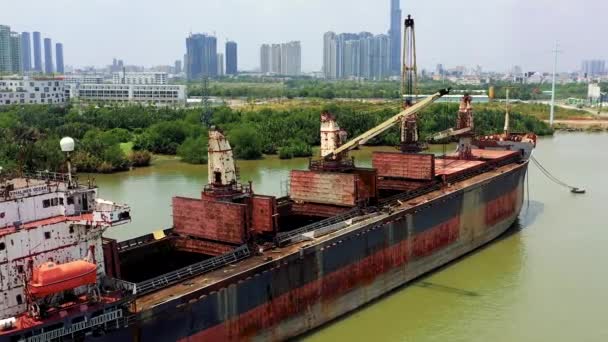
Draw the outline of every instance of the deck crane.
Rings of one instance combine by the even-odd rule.
[[[376,126],[358,136],[343,144],[336,144],[331,148],[323,147],[324,139],[322,139],[322,156],[324,160],[329,162],[342,160],[346,156],[347,152],[359,146],[364,144],[371,139],[377,136],[390,128],[394,125],[399,124],[405,119],[416,114],[421,110],[428,106],[441,97],[449,93],[450,89],[442,89],[430,96],[422,100],[407,108]],[[330,141],[342,141],[338,138],[336,139],[327,139]],[[336,130],[337,134],[343,134]]]
[[[457,137],[472,133],[473,127],[473,119],[472,108],[471,104],[472,98],[466,93],[461,100],[459,108],[458,116],[456,124],[456,127],[450,128],[437,133],[428,138],[428,141],[431,142],[443,140],[452,137]]]
[[[418,93],[417,82],[416,46],[415,39],[414,20],[409,14],[404,21],[402,65],[402,74],[401,93],[403,101],[403,108],[406,109],[411,106],[416,102]],[[401,123],[400,142],[400,150],[403,152],[420,152],[425,148],[425,144],[419,141],[418,122],[416,115],[412,115],[402,119]]]
[[[473,128],[474,126],[473,120],[472,97],[465,93],[460,102],[456,125],[456,126],[435,134],[429,138],[429,141],[436,141],[445,139],[451,137],[458,137],[458,144],[457,151],[460,159],[470,159],[471,157],[472,142],[474,134]]]

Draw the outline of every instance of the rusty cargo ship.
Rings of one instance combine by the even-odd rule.
[[[488,243],[506,231],[515,221],[522,206],[528,159],[536,143],[536,135],[506,132],[490,136],[474,136],[471,97],[462,98],[456,127],[441,134],[458,138],[458,151],[441,157],[416,151],[409,142],[401,151],[373,153],[371,168],[358,168],[348,152],[399,123],[407,130],[409,118],[447,92],[442,91],[407,108],[375,128],[349,141],[331,113],[321,114],[321,157],[310,161],[308,170],[291,171],[289,196],[279,197],[256,194],[251,183],[241,184],[230,144],[219,129],[209,130],[209,180],[198,198],[173,197],[173,227],[121,243],[102,236],[104,229],[129,221],[129,207],[97,199],[94,185],[81,185],[70,176],[49,178],[47,174],[2,183],[3,203],[9,211],[29,200],[53,212],[40,211],[29,219],[0,215],[0,244],[3,278],[3,290],[10,292],[3,302],[0,341],[95,340],[122,341],[189,341],[284,340],[314,329]],[[19,236],[23,250],[16,254],[13,240]]]

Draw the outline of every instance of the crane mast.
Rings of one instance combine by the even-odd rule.
[[[417,94],[417,75],[416,52],[414,20],[409,14],[404,22],[402,73],[401,92],[403,103],[403,108],[406,109],[415,103]],[[400,148],[402,152],[419,152],[423,149],[423,145],[419,141],[419,135],[417,121],[417,117],[414,115],[402,119],[401,124],[400,143]]]

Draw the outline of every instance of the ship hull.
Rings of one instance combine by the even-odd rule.
[[[523,203],[525,178],[528,162],[506,167],[480,176],[481,178],[462,181],[431,197],[421,196],[408,201],[409,208],[388,213],[374,222],[341,231],[317,242],[297,245],[292,251],[226,278],[218,283],[184,292],[192,283],[186,281],[178,285],[181,295],[155,296],[146,299],[145,307],[137,307],[137,315],[98,326],[95,336],[81,337],[96,341],[240,341],[246,340],[280,341],[306,333],[354,310],[393,290],[486,244],[504,233],[517,219]],[[3,336],[0,341],[14,340],[8,336]],[[32,341],[43,341],[35,337]]]
[[[302,334],[331,321],[385,294],[494,240],[508,229],[516,220],[523,203],[527,162],[501,174],[417,206],[413,210],[397,212],[374,224],[305,248],[273,262],[261,272],[252,272],[238,282],[211,291],[202,289],[181,297],[164,301],[140,313],[137,327],[129,327],[131,339],[146,341],[180,341],[282,340]],[[124,338],[124,331],[115,331]]]

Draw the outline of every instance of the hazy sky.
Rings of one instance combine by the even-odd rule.
[[[2,0],[0,7],[0,24],[10,25],[13,31],[41,31],[42,35],[64,43],[65,63],[78,66],[110,64],[113,57],[123,58],[126,64],[151,65],[172,64],[175,59],[181,59],[185,51],[185,38],[188,32],[216,32],[221,53],[227,38],[238,42],[240,69],[251,69],[259,66],[259,46],[264,42],[275,43],[299,39],[302,43],[303,71],[320,70],[322,65],[322,36],[325,31],[386,33],[389,25],[389,0],[93,0]],[[435,64],[442,63],[447,67],[458,65],[480,65],[486,70],[506,70],[517,63],[527,70],[550,70],[552,62],[552,45],[557,38],[560,42],[562,52],[558,69],[563,70],[578,70],[582,58],[608,58],[607,30],[608,0],[424,0],[401,0],[403,14],[411,13],[416,20],[417,50],[419,68],[434,68]]]

